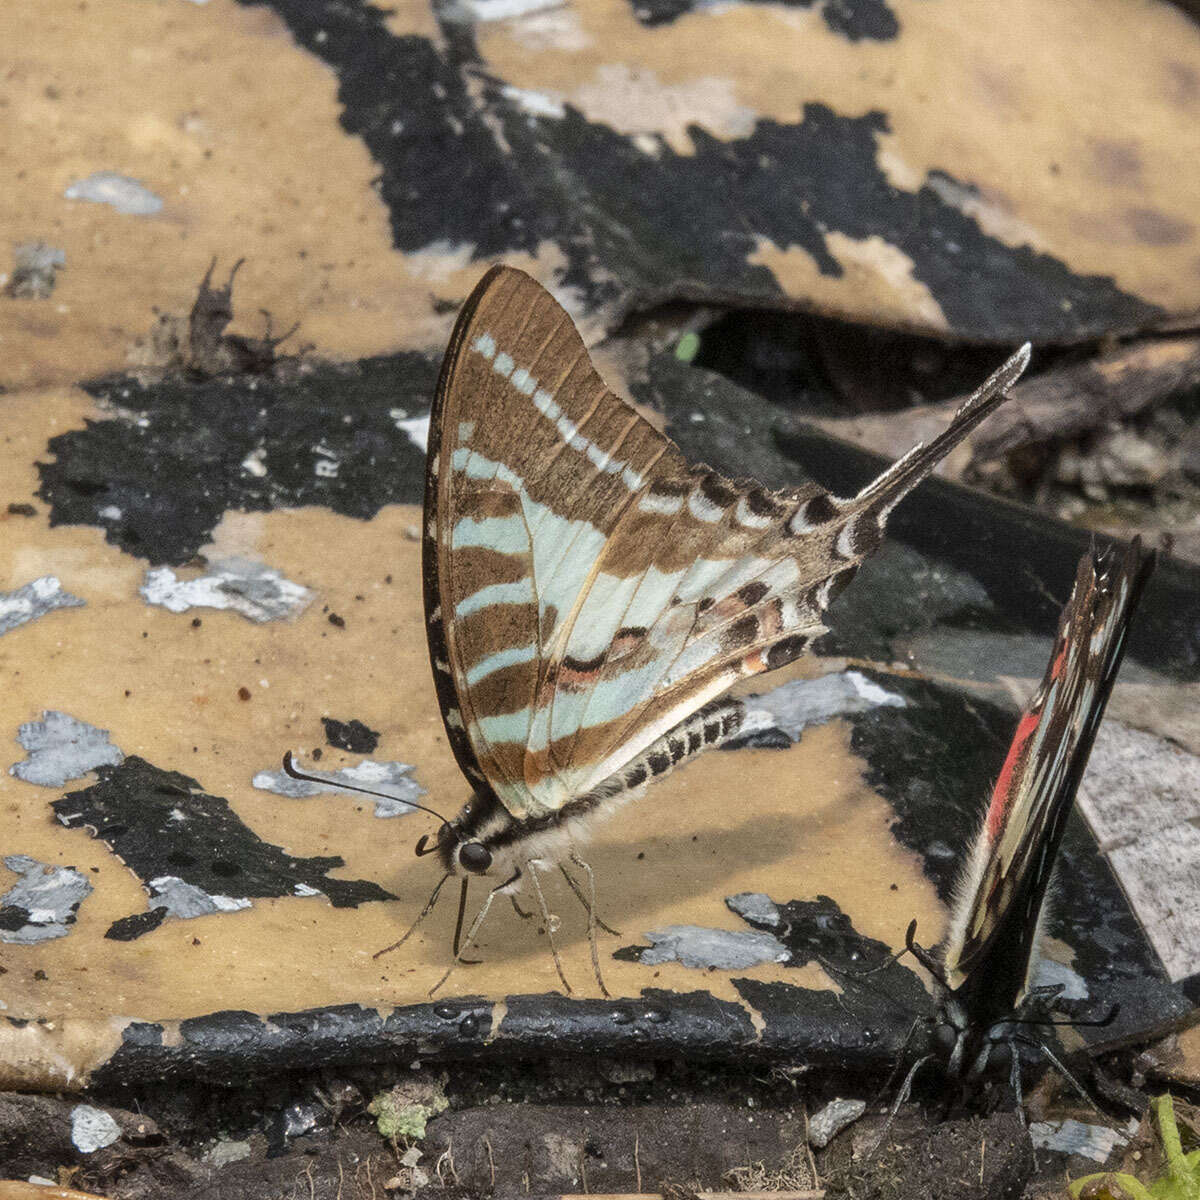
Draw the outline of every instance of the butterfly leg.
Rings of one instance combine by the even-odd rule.
[[[598,922],[607,932],[615,933],[597,917],[595,909],[595,885],[594,874],[590,866],[572,849],[571,860],[585,872],[588,883],[588,898],[583,896],[572,878],[560,864],[560,868],[576,894],[583,903],[588,915],[588,934],[590,951],[594,974],[601,993],[606,999],[611,997],[605,985],[600,970],[596,931]]]
[[[595,894],[594,879],[590,866],[578,856],[577,852],[572,850],[570,857],[572,862],[581,867],[588,876],[591,902],[585,897],[575,880],[566,869],[564,865],[560,863],[560,870],[571,889],[590,915],[595,912]],[[607,933],[615,937],[620,937],[622,933],[610,926],[596,914],[595,919],[596,924]]]
[[[908,1072],[890,1108],[886,1122],[878,1138],[868,1152],[867,1159],[873,1158],[880,1150],[887,1138],[900,1108],[910,1096],[914,1080],[920,1068],[927,1062],[934,1058],[934,1054],[927,1054],[917,1059]]]
[[[564,974],[560,956],[554,936],[554,926],[557,920],[550,912],[539,882],[536,868],[528,862],[530,880],[537,898],[545,925],[556,969],[567,995],[572,995],[572,990]]]
[[[444,884],[451,876],[447,873],[439,881],[424,907],[407,931],[400,939],[386,947],[374,953],[372,957],[376,959],[398,948],[404,944],[424,919],[433,910]]]
[[[490,890],[484,902],[468,930],[448,969],[430,991],[428,995],[433,996],[443,986],[454,970],[463,960],[462,956],[469,949],[485,919],[496,896],[521,878],[522,871],[518,870],[508,879]]]
[[[510,893],[509,896],[511,903],[516,915],[522,919],[528,919],[532,918],[534,914],[521,908],[514,893]]]
[[[1028,1121],[1023,1102],[1020,1055],[1016,1040],[1009,1040],[1008,1044],[1010,1055],[1010,1085],[1015,1098],[1016,1109],[1023,1127],[1028,1128]]]

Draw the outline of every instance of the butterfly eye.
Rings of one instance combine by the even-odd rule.
[[[466,842],[459,850],[459,862],[467,870],[476,874],[482,874],[486,872],[492,863],[492,855],[489,849],[480,842]]]
[[[946,1021],[942,1021],[935,1027],[933,1041],[940,1055],[945,1059],[951,1055],[959,1039],[960,1033],[953,1025]]]

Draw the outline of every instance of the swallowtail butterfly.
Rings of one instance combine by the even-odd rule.
[[[939,1036],[944,1039],[950,1075],[964,1080],[981,1076],[995,1047],[1009,1042],[1012,1085],[1020,1102],[1020,1081],[1017,1045],[1032,1045],[1055,1062],[1047,1046],[1029,1040],[1018,1027],[1039,1022],[1060,989],[1034,987],[1033,979],[1049,884],[1070,811],[1125,650],[1129,627],[1141,592],[1155,563],[1136,538],[1131,544],[1082,557],[1070,598],[1063,611],[1046,674],[1019,721],[952,905],[948,935],[934,954],[914,944],[915,921],[905,941],[938,982],[941,993]],[[906,1095],[919,1061],[910,1072],[900,1098]]]
[[[537,871],[571,861],[587,873],[588,897],[566,876],[588,910],[593,962],[600,987],[591,871],[573,849],[594,822],[691,757],[736,736],[743,720],[741,701],[720,698],[736,681],[792,662],[824,628],[820,615],[879,544],[890,510],[998,405],[1029,362],[1029,346],[1018,351],[968,399],[942,436],[909,452],[851,499],[837,499],[813,483],[777,491],[688,463],[676,446],[605,386],[565,310],[535,280],[515,269],[497,266],[482,279],[460,313],[442,368],[431,416],[425,492],[423,571],[428,643],[446,734],[473,795],[454,818],[443,823],[432,846],[422,837],[417,853],[437,852],[445,873],[417,922],[430,911],[441,887],[452,875],[463,878],[454,956],[458,962],[467,883],[474,874],[497,880],[461,946],[470,947],[494,897],[529,886],[553,931]]]

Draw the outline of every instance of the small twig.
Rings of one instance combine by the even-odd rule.
[[[634,1159],[636,1182],[636,1192],[640,1194],[642,1191],[642,1179],[639,1156],[640,1141],[638,1133],[635,1130]]]
[[[489,1137],[485,1135],[482,1140],[487,1153],[489,1163],[490,1177],[490,1183],[493,1191],[495,1187],[495,1169],[493,1152]]]
[[[448,1141],[446,1150],[440,1155],[434,1167],[435,1173],[440,1183],[445,1184],[443,1173],[443,1164],[448,1170],[456,1187],[460,1183],[452,1153],[452,1136]]]

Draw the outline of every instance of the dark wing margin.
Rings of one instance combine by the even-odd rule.
[[[438,702],[448,741],[461,771],[478,793],[495,801],[495,794],[482,770],[462,719],[462,707],[451,668],[439,580],[439,547],[443,537],[443,515],[440,510],[438,478],[443,430],[443,417],[450,383],[458,360],[461,355],[478,305],[496,278],[506,270],[501,264],[491,268],[476,286],[460,311],[441,367],[430,415],[425,478],[422,537],[422,584],[428,649]]]

